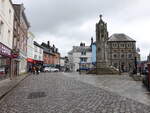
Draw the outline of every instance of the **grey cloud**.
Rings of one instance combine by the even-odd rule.
[[[96,17],[101,13],[105,14],[106,13],[110,13],[114,12],[118,10],[119,11],[121,7],[125,6],[128,3],[130,3],[130,0],[123,1],[121,0],[78,0],[30,0],[28,1],[24,0],[26,4],[25,4],[27,8],[26,8],[28,13],[28,17],[30,21],[32,26],[32,30],[33,30],[36,32],[52,32],[57,33],[58,30],[60,26],[64,25],[64,24],[71,28],[72,27],[80,25],[80,24],[88,19],[95,17]]]
[[[66,43],[65,44],[66,54],[68,50],[69,51],[67,48],[71,48],[70,46],[78,43],[81,41],[89,42],[91,36],[95,36],[95,24],[98,20],[98,17],[101,12],[104,16],[105,21],[108,23],[108,29],[110,33],[111,34],[117,32],[121,32],[128,33],[132,32],[133,36],[133,38],[138,39],[138,44],[142,40],[140,36],[146,33],[146,29],[148,33],[148,25],[144,31],[142,24],[146,22],[145,26],[150,24],[147,24],[150,19],[149,11],[150,11],[149,3],[150,3],[148,0],[21,0],[14,0],[17,1],[22,2],[25,4],[27,16],[29,21],[31,24],[31,30],[35,33],[38,38],[39,41],[53,40],[58,46],[60,48],[64,48],[64,44],[60,42],[64,41]],[[92,31],[84,31],[80,30],[81,25],[83,25],[83,23],[88,21],[88,20],[92,20],[96,21],[90,26],[92,28],[86,28],[90,30]],[[142,46],[141,49],[142,50],[146,49],[148,47]],[[138,20],[140,20],[140,25]],[[142,23],[141,21],[142,19],[143,21]],[[65,50],[61,50],[64,52]],[[144,45],[143,42],[142,45]],[[146,20],[144,19],[147,18]]]

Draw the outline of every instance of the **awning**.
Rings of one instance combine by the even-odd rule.
[[[29,58],[27,58],[27,62],[33,63],[35,61],[33,59]]]

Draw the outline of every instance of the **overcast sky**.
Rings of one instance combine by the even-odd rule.
[[[114,33],[124,33],[137,41],[137,47],[140,47],[142,60],[145,60],[150,51],[150,10],[149,3],[150,5],[150,0],[12,0],[16,3],[24,3],[26,10],[26,14],[29,21],[31,25],[31,31],[36,35],[36,40],[40,43],[44,41],[45,42],[49,40],[51,44],[55,44],[56,48],[57,46],[62,56],[67,55],[67,52],[71,50],[73,45],[78,45],[81,41],[86,43],[87,45],[90,44],[90,39],[92,35],[95,40],[95,25],[99,20],[99,15],[103,13],[103,19],[106,23],[107,21],[109,36],[110,36]]]

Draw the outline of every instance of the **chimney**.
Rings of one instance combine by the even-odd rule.
[[[84,43],[81,42],[80,45],[81,47],[84,46]]]
[[[85,47],[85,43],[83,43],[84,48]]]
[[[47,42],[48,47],[50,47],[50,41]]]
[[[91,46],[93,43],[93,37],[91,37]]]

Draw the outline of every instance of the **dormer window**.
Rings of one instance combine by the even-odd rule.
[[[81,52],[81,55],[86,55],[86,51],[85,50]]]

